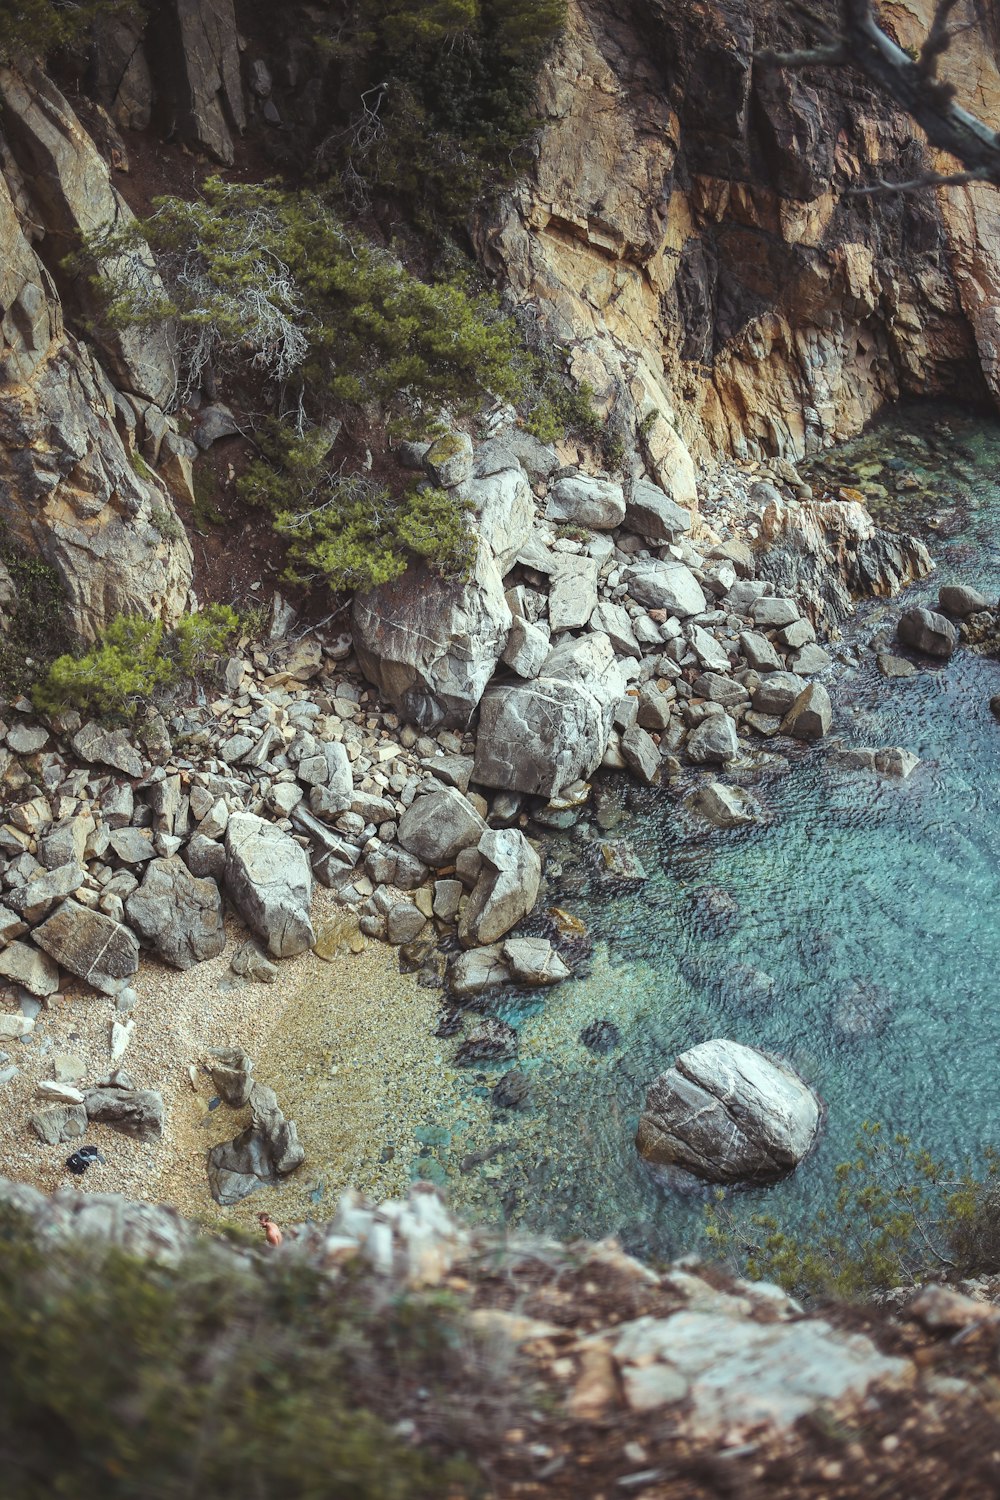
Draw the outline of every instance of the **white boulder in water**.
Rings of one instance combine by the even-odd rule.
[[[821,1106],[812,1091],[789,1065],[750,1047],[725,1039],[713,1039],[689,1049],[651,1085],[635,1141],[642,1157],[655,1164],[676,1166],[712,1182],[728,1183],[741,1181],[770,1182],[787,1175],[810,1150],[818,1130]]]

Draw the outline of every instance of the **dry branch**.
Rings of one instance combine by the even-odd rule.
[[[939,0],[924,43],[915,59],[896,44],[876,22],[870,0],[841,0],[839,33],[832,35],[825,23],[819,23],[824,40],[820,46],[784,52],[766,48],[755,55],[759,65],[797,70],[809,67],[854,67],[887,93],[918,123],[932,146],[958,159],[965,172],[942,177],[932,173],[905,184],[878,184],[863,191],[904,191],[934,183],[976,181],[1000,184],[1000,137],[996,130],[954,102],[954,86],[937,78],[937,66],[955,34],[947,24],[958,0]]]

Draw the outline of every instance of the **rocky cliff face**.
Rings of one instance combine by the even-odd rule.
[[[187,601],[192,575],[191,551],[175,513],[170,488],[139,456],[140,420],[170,400],[175,376],[169,329],[106,335],[94,347],[81,343],[65,327],[64,304],[77,320],[97,310],[90,277],[71,278],[63,264],[88,234],[128,221],[132,215],[111,182],[109,166],[63,96],[37,67],[20,70],[0,67],[0,520],[11,534],[40,553],[56,568],[66,589],[73,623],[79,634],[92,639],[117,612],[140,612],[175,617]],[[156,294],[155,272],[138,256],[130,270]],[[106,268],[95,262],[92,273],[98,280]]]
[[[960,385],[965,396],[996,391],[996,194],[989,188],[872,198],[849,194],[875,177],[911,178],[925,162],[909,121],[848,72],[773,73],[754,65],[754,49],[791,38],[786,8],[764,0],[571,0],[569,29],[541,80],[542,127],[533,173],[507,197],[494,221],[479,226],[480,251],[526,301],[539,301],[551,333],[571,346],[573,370],[594,386],[605,409],[627,429],[644,417],[645,460],[668,491],[687,480],[686,456],[797,457],[857,431],[883,404],[903,393],[930,394]],[[1000,88],[987,19],[978,18],[946,69],[982,114],[1000,120]],[[934,6],[888,6],[905,43],[920,38]]]

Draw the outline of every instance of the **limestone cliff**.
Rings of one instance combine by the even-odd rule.
[[[997,199],[993,189],[926,190],[899,198],[850,196],[876,176],[911,178],[925,160],[910,121],[849,72],[774,73],[754,64],[753,51],[795,35],[786,7],[767,0],[571,0],[569,26],[540,83],[541,130],[532,174],[507,196],[495,218],[478,226],[480,253],[526,300],[539,302],[552,333],[572,346],[572,369],[595,387],[604,406],[626,428],[645,416],[645,456],[667,489],[690,483],[683,445],[695,458],[781,456],[792,460],[857,431],[883,404],[903,393],[930,394],[959,386],[966,398],[997,391]],[[1000,89],[989,23],[977,10],[946,70],[984,117],[1000,119]],[[926,31],[931,2],[887,7],[906,42]]]

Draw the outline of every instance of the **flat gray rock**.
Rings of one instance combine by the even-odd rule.
[[[306,852],[288,834],[253,814],[239,813],[231,816],[226,831],[226,887],[237,909],[250,928],[267,942],[270,953],[276,957],[294,956],[312,947],[316,940],[310,917],[312,877]]]
[[[139,960],[139,943],[134,933],[112,918],[68,899],[33,933],[33,940],[62,967],[104,993],[114,994],[137,972]]]
[[[681,562],[642,561],[626,569],[624,579],[629,595],[638,603],[649,609],[665,609],[668,614],[681,618],[702,613],[705,608],[705,598],[701,586],[690,570]]]
[[[550,492],[545,513],[546,520],[576,525],[602,531],[612,530],[621,525],[625,517],[625,502],[623,487],[615,482],[581,474],[565,477],[557,481]]]
[[[219,955],[224,949],[225,939],[221,893],[213,879],[195,877],[177,855],[155,860],[147,866],[142,886],[127,899],[125,907],[129,922],[166,962],[182,970]]]

